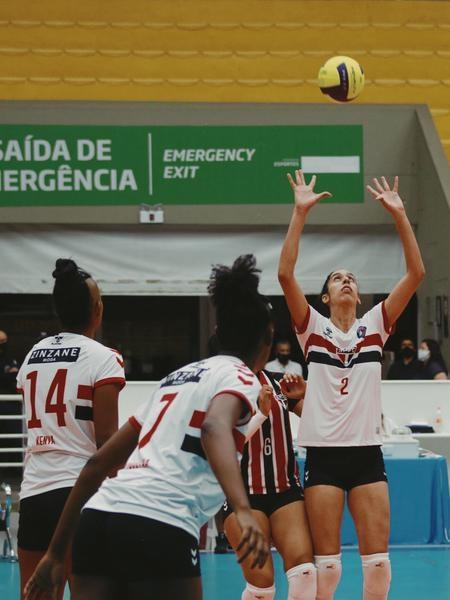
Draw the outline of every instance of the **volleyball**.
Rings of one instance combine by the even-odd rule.
[[[351,58],[346,56],[334,56],[327,61],[319,70],[318,78],[319,86],[322,92],[338,102],[347,102],[356,98],[363,90],[365,81],[364,72],[358,62]]]

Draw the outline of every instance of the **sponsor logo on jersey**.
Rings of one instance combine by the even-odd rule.
[[[182,370],[176,371],[170,374],[161,382],[160,387],[164,387],[182,385],[186,383],[198,383],[204,375],[209,369],[205,368],[194,368],[189,370]]]
[[[61,345],[63,338],[64,337],[60,335],[56,335],[55,337],[54,335],[53,341],[50,343],[53,345]]]
[[[54,445],[55,443],[55,439],[54,441],[53,435],[40,435],[36,437],[36,445],[40,446],[47,445]]]
[[[359,326],[357,330],[357,337],[360,339],[364,338],[366,336],[367,328],[366,326]]]
[[[330,327],[327,326],[324,330],[323,333],[325,336],[331,339],[333,337],[333,333]]]
[[[27,364],[51,363],[62,362],[75,362],[78,360],[80,352],[80,347],[71,347],[67,348],[57,348],[37,349],[32,352]]]

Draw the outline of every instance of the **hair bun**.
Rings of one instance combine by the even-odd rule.
[[[259,276],[260,270],[256,268],[256,260],[253,254],[240,255],[234,262],[231,268],[223,265],[216,265],[213,267],[208,290],[211,295],[213,301],[216,306],[224,304],[232,303],[251,296],[258,295]]]
[[[77,277],[79,273],[78,267],[76,263],[71,259],[66,259],[60,258],[56,260],[54,272],[53,270],[52,275],[56,280]]]

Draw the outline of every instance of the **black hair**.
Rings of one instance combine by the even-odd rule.
[[[82,269],[71,259],[66,259],[60,258],[56,260],[54,272],[52,274],[55,280],[53,292],[53,301],[56,313],[63,327],[71,331],[83,331],[89,324],[92,311],[92,303],[90,291],[86,281],[91,275]]]
[[[271,306],[269,300],[258,292],[259,276],[260,271],[256,267],[256,259],[252,254],[238,256],[231,267],[220,265],[215,265],[212,270],[208,290],[216,310],[217,327],[216,332],[221,351],[232,352],[241,357],[253,356],[259,345],[267,335],[269,324],[273,322]],[[269,346],[272,341],[271,336],[265,340]]]
[[[439,343],[435,340],[431,338],[426,338],[422,340],[427,345],[430,352],[430,356],[429,361],[433,361],[439,363],[445,372],[448,375],[448,370],[444,359],[441,353],[440,347]]]

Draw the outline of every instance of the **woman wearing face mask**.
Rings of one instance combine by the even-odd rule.
[[[447,380],[448,372],[446,364],[440,350],[439,344],[434,340],[426,337],[420,344],[418,352],[418,359],[423,365],[415,379],[434,380]]]
[[[410,338],[406,338],[401,341],[398,358],[390,367],[387,376],[387,380],[408,380],[420,378],[421,364],[417,359],[416,349],[413,341]]]

